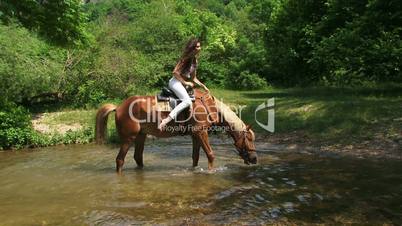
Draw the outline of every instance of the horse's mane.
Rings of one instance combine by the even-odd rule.
[[[244,122],[237,116],[235,112],[232,111],[229,106],[226,105],[222,102],[215,98],[214,97],[217,109],[217,110],[222,116],[225,121],[231,126],[233,130],[238,131],[242,131],[246,129],[246,126]]]

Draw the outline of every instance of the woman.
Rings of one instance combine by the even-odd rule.
[[[200,82],[196,76],[196,71],[198,64],[198,58],[201,48],[201,44],[198,38],[191,38],[187,43],[185,47],[181,58],[174,68],[173,73],[174,76],[169,80],[169,87],[176,95],[182,102],[179,104],[170,112],[168,117],[162,120],[158,127],[159,130],[163,130],[163,128],[183,110],[193,104],[186,90],[185,86],[189,86],[194,87],[194,83],[200,86],[208,92],[210,91],[204,84]]]

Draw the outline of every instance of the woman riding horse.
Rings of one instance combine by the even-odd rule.
[[[157,108],[157,99],[155,95],[139,96],[132,96],[123,101],[119,106],[112,104],[106,104],[98,110],[96,118],[96,143],[103,143],[106,137],[108,116],[111,112],[115,112],[115,123],[117,132],[121,143],[119,152],[116,158],[116,171],[120,174],[122,171],[126,154],[133,143],[135,143],[134,159],[139,169],[143,167],[143,155],[145,140],[148,134],[158,137],[167,137],[183,135],[191,135],[193,146],[193,166],[198,166],[200,147],[204,150],[208,160],[208,169],[213,169],[213,164],[215,157],[214,153],[208,139],[208,132],[213,125],[220,126],[224,126],[228,128],[227,132],[233,138],[236,149],[239,155],[246,164],[257,164],[257,157],[254,142],[255,138],[254,133],[233,111],[210,94],[208,88],[196,78],[197,56],[201,49],[199,40],[195,39],[191,39],[186,46],[183,56],[174,69],[174,77],[169,81],[169,86],[183,101],[171,112],[162,111]],[[166,124],[177,116],[177,114],[190,105],[191,118],[184,123],[190,128],[184,132],[180,131],[163,129]],[[194,88],[194,102],[188,101],[189,97],[183,84],[193,86],[192,81],[204,88],[206,92]],[[157,126],[161,118],[163,118],[162,123]]]
[[[198,64],[198,57],[201,50],[201,44],[198,38],[191,38],[187,43],[183,51],[182,57],[176,65],[173,71],[173,77],[169,81],[169,87],[176,95],[182,102],[179,104],[170,112],[168,117],[162,120],[158,127],[158,129],[162,131],[168,122],[169,123],[172,119],[175,119],[178,114],[186,108],[191,106],[192,102],[188,93],[185,87],[187,86],[194,87],[194,83],[200,86],[209,93],[209,89],[201,82],[200,82],[196,76],[196,71]]]

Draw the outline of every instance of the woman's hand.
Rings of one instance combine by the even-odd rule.
[[[203,84],[203,88],[208,94],[210,92],[208,88],[204,85]]]
[[[194,87],[194,83],[192,82],[185,81],[184,85],[187,86]]]

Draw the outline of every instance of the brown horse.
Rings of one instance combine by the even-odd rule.
[[[133,96],[125,100],[119,107],[112,104],[107,104],[103,106],[98,110],[96,118],[96,141],[98,144],[104,142],[106,134],[108,114],[115,110],[115,122],[117,131],[121,141],[120,150],[116,159],[116,171],[121,174],[125,157],[129,149],[133,142],[135,143],[135,149],[134,158],[139,169],[143,167],[143,156],[144,144],[147,133],[159,137],[168,137],[180,135],[191,135],[193,144],[193,153],[192,155],[194,167],[198,165],[200,146],[204,150],[208,159],[208,169],[213,169],[214,153],[208,141],[208,132],[212,126],[223,126],[233,139],[235,143],[234,144],[239,154],[246,164],[256,164],[257,158],[254,142],[255,137],[253,132],[248,125],[246,126],[229,107],[219,101],[208,93],[195,89],[195,100],[191,108],[186,109],[178,115],[176,122],[172,120],[163,131],[158,130],[157,126],[161,119],[167,116],[169,112],[157,110],[156,105],[157,100],[155,96]],[[182,118],[181,122],[177,121]]]

